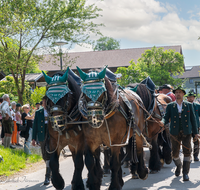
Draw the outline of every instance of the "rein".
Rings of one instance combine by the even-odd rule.
[[[58,139],[56,147],[53,151],[49,151],[47,150],[47,146],[45,146],[45,148],[47,152],[47,153],[51,154],[55,152],[58,148],[60,139],[60,133],[58,133]]]
[[[174,136],[170,134],[171,137],[180,145],[189,150],[191,148],[189,148],[185,146],[177,140]]]

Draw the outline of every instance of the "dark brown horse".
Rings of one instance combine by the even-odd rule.
[[[98,170],[94,168],[97,164],[96,159],[97,159],[95,151],[103,144],[111,148],[111,155],[110,168],[112,172],[111,177],[111,182],[109,190],[120,190],[124,183],[122,178],[121,159],[120,150],[133,135],[134,137],[134,147],[132,156],[133,156],[134,161],[138,161],[137,166],[137,173],[141,179],[146,179],[148,175],[148,170],[144,164],[143,155],[143,139],[140,132],[143,131],[145,125],[144,120],[144,113],[139,105],[141,100],[137,94],[129,90],[127,90],[120,92],[116,89],[114,89],[110,81],[105,76],[105,69],[98,73],[94,71],[87,74],[82,71],[78,68],[79,73],[84,83],[82,87],[82,91],[83,93],[80,99],[79,108],[83,115],[89,122],[90,126],[83,127],[84,134],[87,146],[87,149],[85,157],[85,163],[89,172],[88,175],[87,187],[91,190],[100,190],[101,180],[98,175]],[[100,171],[100,164],[98,164]]]
[[[68,75],[68,69],[64,75],[59,73],[55,74],[52,78],[44,74],[47,84],[47,90],[46,94],[48,98],[47,101],[47,109],[49,116],[48,130],[49,136],[47,140],[47,150],[52,154],[50,161],[50,167],[52,171],[52,182],[53,186],[57,189],[64,189],[65,184],[63,179],[59,171],[59,159],[60,153],[63,148],[68,145],[70,150],[72,153],[75,169],[72,181],[72,188],[70,189],[77,190],[84,189],[84,186],[82,178],[82,172],[84,164],[83,160],[84,146],[84,138],[82,130],[82,125],[76,124],[71,124],[74,122],[79,121],[81,116],[78,110],[78,106],[77,105],[81,92],[80,88],[75,81],[71,75]]]
[[[172,100],[167,95],[163,94],[152,95],[152,94],[145,84],[137,83],[133,84],[131,84],[127,86],[133,88],[137,87],[136,93],[140,96],[142,100],[147,111],[148,111],[151,106],[152,102],[154,104],[150,113],[146,113],[146,124],[147,124],[143,132],[148,139],[153,148],[150,151],[149,168],[151,173],[155,173],[159,171],[164,163],[165,162],[166,164],[170,164],[172,160],[171,153],[171,146],[169,130],[166,128],[160,127],[159,123],[157,121],[161,120],[166,108],[167,104],[171,102]],[[162,150],[158,147],[162,146]]]

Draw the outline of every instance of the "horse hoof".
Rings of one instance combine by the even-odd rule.
[[[139,179],[139,176],[135,173],[136,174],[132,174],[132,179]]]
[[[145,177],[146,178],[144,178],[141,180],[146,180],[148,177],[148,173]]]
[[[158,170],[150,170],[150,174],[155,174],[159,172]]]

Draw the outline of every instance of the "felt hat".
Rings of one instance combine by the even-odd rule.
[[[178,90],[182,90],[184,93],[185,95],[186,93],[182,86],[179,86],[173,90],[174,95],[175,93],[175,91]]]
[[[160,88],[165,89],[172,89],[171,85],[167,84],[165,84]]]
[[[187,95],[185,96],[187,97],[192,96],[196,97],[196,93],[195,95],[194,91],[189,91]]]

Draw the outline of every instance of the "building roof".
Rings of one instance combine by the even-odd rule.
[[[141,56],[141,54],[145,52],[145,50],[151,49],[153,47],[146,47],[144,48],[137,48],[125,49],[111,50],[101,51],[79,52],[74,52],[66,54],[63,54],[63,68],[66,62],[66,58],[64,57],[69,56],[68,60],[74,60],[75,58],[75,63],[71,66],[71,70],[76,69],[76,65],[82,69],[100,68],[105,65],[108,65],[109,68],[116,67],[120,67],[124,66],[127,67],[131,64],[129,62],[133,59],[135,63]],[[40,61],[39,66],[40,70],[53,71],[60,70],[60,60],[58,55],[55,59],[53,55],[49,54],[46,54],[48,55],[43,55],[43,60]],[[176,45],[178,46],[161,46],[166,50],[171,49],[182,54],[182,49],[181,45]]]
[[[200,76],[200,66],[194,66],[191,68],[186,70],[183,74],[184,75],[181,75],[177,78],[199,78]]]
[[[29,73],[31,74],[26,74],[25,76],[25,80],[28,82],[34,82],[38,81],[42,76],[43,78],[43,74],[41,73]],[[1,81],[6,80],[5,76]],[[12,76],[12,74],[11,74],[7,76]]]

